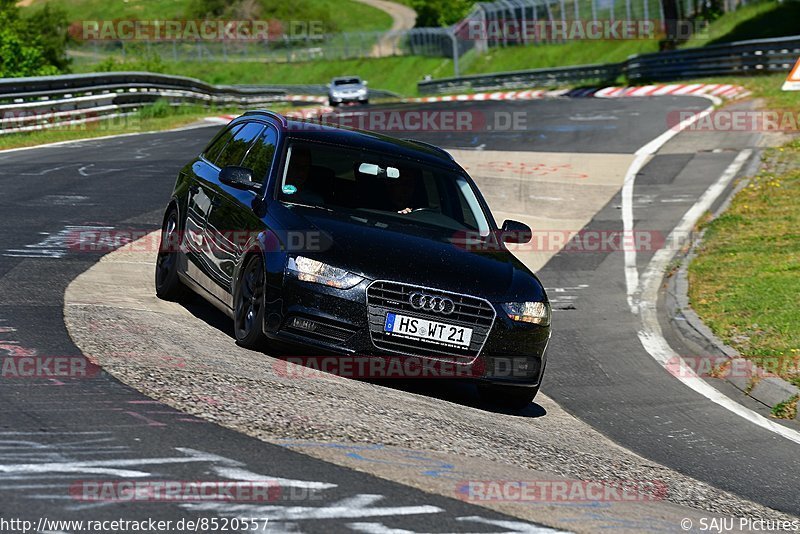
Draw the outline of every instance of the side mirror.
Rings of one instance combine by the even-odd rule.
[[[362,82],[364,86],[367,86],[368,85],[368,81],[364,80]]]
[[[530,242],[532,238],[532,229],[524,223],[512,220],[506,220],[502,226],[501,233],[502,241],[507,243],[522,244]]]
[[[220,182],[238,189],[249,190],[255,190],[261,186],[253,181],[253,171],[250,169],[238,166],[226,166],[220,171],[219,178]]]

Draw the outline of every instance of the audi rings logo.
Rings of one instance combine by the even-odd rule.
[[[414,308],[419,310],[430,311],[447,315],[451,314],[455,308],[454,302],[448,298],[429,295],[416,292],[410,295],[409,300],[410,303]]]

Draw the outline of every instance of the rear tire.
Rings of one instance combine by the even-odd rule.
[[[488,403],[514,410],[521,410],[529,406],[538,393],[540,386],[532,387],[509,386],[489,385],[479,385],[478,388],[481,399]]]
[[[256,254],[249,257],[246,262],[234,293],[234,328],[236,340],[240,346],[251,349],[260,349],[267,342],[262,330],[265,310],[265,275],[264,264],[260,256]]]
[[[178,213],[176,209],[172,208],[164,219],[155,271],[155,281],[156,295],[161,299],[171,301],[177,301],[186,295],[187,289],[182,283],[178,274],[178,267],[180,239]]]

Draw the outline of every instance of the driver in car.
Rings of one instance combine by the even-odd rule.
[[[309,181],[312,169],[312,158],[310,150],[304,147],[293,147],[292,150],[290,164],[287,173],[284,189],[284,193],[291,196],[291,201],[303,204],[316,205],[320,205],[324,204],[324,200],[322,196],[311,188]],[[287,190],[285,186],[290,186],[294,189]]]
[[[400,173],[398,178],[387,180],[387,192],[391,210],[395,211],[399,214],[407,214],[421,207],[415,204],[419,176],[409,169]]]

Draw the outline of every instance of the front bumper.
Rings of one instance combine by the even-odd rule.
[[[450,358],[435,354],[389,350],[377,347],[370,332],[368,315],[367,288],[371,282],[365,281],[347,291],[285,277],[282,298],[268,306],[264,328],[265,336],[280,344],[287,355],[305,358],[339,357],[351,364],[360,364],[363,373],[363,360],[378,359],[384,363],[376,367],[372,361],[370,369],[377,370],[377,376],[353,376],[357,378],[382,378],[381,373],[387,369],[387,361],[392,360],[389,366],[401,362],[400,373],[390,373],[391,377],[408,378],[420,377],[474,379],[488,383],[535,387],[540,384],[546,361],[546,350],[550,335],[549,327],[511,321],[499,306],[492,304],[496,315],[483,344],[475,356]]]
[[[368,101],[368,96],[366,95],[361,96],[355,95],[341,95],[337,96],[329,96],[329,101],[335,103],[355,103],[357,102],[362,103]]]

